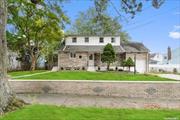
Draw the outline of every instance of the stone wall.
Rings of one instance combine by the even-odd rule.
[[[73,80],[66,81],[68,80],[60,81],[22,81],[18,80],[20,81],[10,81],[10,84],[15,92],[18,93],[52,93],[57,94],[55,93],[66,94],[86,95],[90,95],[109,96],[114,97],[133,98],[144,98],[151,99],[149,98],[160,99],[180,100],[180,82],[116,82],[90,81],[71,81]]]
[[[69,68],[67,67],[72,68],[78,68],[82,69],[83,67],[86,68],[88,63],[87,64],[88,60],[88,54],[84,52],[76,53],[75,52],[76,56],[75,58],[70,58],[70,52],[60,52],[58,58],[58,65],[60,66],[58,66],[60,70],[63,66],[63,68]],[[81,57],[81,58],[79,57],[80,55]]]

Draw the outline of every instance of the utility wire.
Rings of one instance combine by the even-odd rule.
[[[175,8],[168,9],[168,10],[164,12],[159,14],[153,15],[147,18],[149,19],[153,18],[154,20],[154,17],[160,16],[169,12],[173,12],[170,10],[174,10],[178,8],[179,7],[175,7]],[[127,25],[134,25],[138,23],[140,23],[146,20],[140,20],[132,23],[124,24]]]
[[[152,16],[150,17],[152,18],[151,21],[148,21],[142,24],[136,25],[137,22],[133,24],[132,22],[132,24],[137,26],[130,28],[132,27],[126,29],[128,30],[132,30],[140,28],[145,26],[146,25],[151,24],[155,18],[153,18],[151,17],[163,15],[164,13],[168,13],[166,12]],[[173,12],[169,10],[168,12]],[[140,20],[138,23],[141,22]],[[176,9],[175,7],[174,9]]]
[[[123,17],[126,22],[128,22],[127,18],[121,14],[112,1],[110,1],[111,4],[113,8],[119,16],[121,20],[121,17]]]

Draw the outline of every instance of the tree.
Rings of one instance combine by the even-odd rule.
[[[107,63],[107,68],[109,71],[110,64],[114,62],[115,62],[116,59],[115,52],[112,45],[109,43],[104,47],[103,51],[103,55],[102,53],[101,59],[103,63]]]
[[[0,0],[0,115],[7,111],[17,109],[15,108],[21,107],[24,103],[23,101],[16,99],[16,98],[9,85],[7,77],[7,65],[6,61],[7,57],[7,48],[6,35],[6,31],[7,13],[7,1],[5,0]]]
[[[168,64],[171,59],[171,55],[172,57],[171,52],[171,48],[169,46],[167,50],[167,54]]]
[[[130,57],[126,60],[125,65],[126,66],[128,66],[130,72],[130,67],[135,65],[135,64],[131,58]]]
[[[132,17],[133,19],[134,17],[135,16],[137,12],[141,12],[143,7],[143,1],[141,0],[120,0],[121,2],[120,10],[121,8],[126,14],[130,14]],[[101,18],[101,14],[108,8],[108,5],[113,1],[107,0],[94,0],[96,9],[100,16]],[[157,9],[163,4],[165,0],[151,0],[152,6]],[[146,2],[149,0],[145,1]]]
[[[6,28],[5,30],[6,23],[6,19],[7,13],[6,4],[7,6],[6,0],[0,0],[0,111],[1,115],[4,111],[4,109],[9,105],[7,104],[11,101],[13,94],[12,96],[12,92],[7,81],[7,77],[6,72],[7,74],[6,70],[7,72],[6,66],[7,62],[6,64],[6,56],[7,58],[6,53],[7,53],[6,48],[6,32],[5,34]]]
[[[123,67],[123,71],[124,69],[124,68],[126,65],[126,60],[123,60],[121,64]]]
[[[37,9],[36,5],[26,0],[19,0],[15,1],[9,0],[10,5],[8,8],[9,12],[8,17],[8,25],[9,25],[13,26],[14,30],[15,31],[8,30],[8,36],[12,36],[8,38],[8,46],[18,46],[16,47],[11,47],[16,49],[20,56],[19,60],[23,62],[31,63],[30,69],[35,71],[37,59],[41,56],[43,48],[45,50],[48,45],[52,45],[53,41],[58,41],[58,42],[62,39],[64,34],[62,30],[64,28],[64,24],[69,23],[69,19],[66,16],[62,10],[60,6],[61,0],[54,1],[50,1],[44,2],[46,1],[41,0],[41,5],[44,6],[40,9]],[[29,57],[28,62],[24,61],[27,56]]]
[[[107,13],[103,13],[103,17],[100,19],[104,19],[101,21],[99,18],[97,19],[98,14],[95,8],[90,8],[85,12],[80,12],[77,19],[76,19],[74,24],[73,24],[71,28],[67,33],[68,34],[75,34],[92,35],[119,35],[123,38],[122,40],[128,41],[130,38],[128,34],[123,31],[122,30],[122,26],[119,24],[118,19],[117,17],[113,18],[108,15]]]

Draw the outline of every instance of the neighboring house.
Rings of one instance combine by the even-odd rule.
[[[169,62],[171,64],[173,64],[180,65],[180,47],[177,48],[172,50],[172,54],[171,59]]]
[[[150,59],[149,63],[152,64],[163,64],[167,63],[167,55],[162,54],[158,53],[152,53],[154,54],[150,54]]]
[[[94,71],[99,69],[101,70],[106,69],[106,64],[101,62],[101,55],[106,44],[111,43],[116,53],[116,57],[117,61],[112,64],[110,68],[111,68],[115,69],[116,67],[120,68],[121,67],[122,68],[121,64],[123,60],[127,59],[130,57],[134,60],[136,57],[136,71],[140,73],[143,73],[148,72],[148,68],[149,62],[148,54],[149,50],[141,43],[133,42],[124,43],[120,41],[120,36],[92,36],[86,35],[88,36],[80,35],[68,35],[65,39],[63,43],[64,43],[59,51],[58,56],[58,69],[61,70],[75,70],[83,70]]]
[[[18,56],[19,55],[15,52],[13,52],[9,50],[8,53],[8,71],[19,70],[21,70],[21,62],[17,60]]]
[[[7,58],[8,69],[7,67],[8,71],[12,71],[21,70],[23,69],[23,65],[22,65],[21,61],[18,60],[19,56],[17,52],[14,52],[10,50],[8,50],[8,60]],[[45,58],[43,57],[39,57],[37,61],[37,68],[40,69],[44,69],[45,67]],[[29,57],[25,58],[28,59],[29,59]]]
[[[153,72],[173,72],[178,71],[176,72],[180,73],[180,46],[179,48],[173,49],[171,52],[171,60],[168,61],[167,56],[167,54],[165,54],[155,53],[150,55],[150,71]]]

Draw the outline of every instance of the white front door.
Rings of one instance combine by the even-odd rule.
[[[93,66],[94,68],[94,53],[90,53],[89,56],[88,60],[89,58],[88,62],[88,66],[91,67]]]

